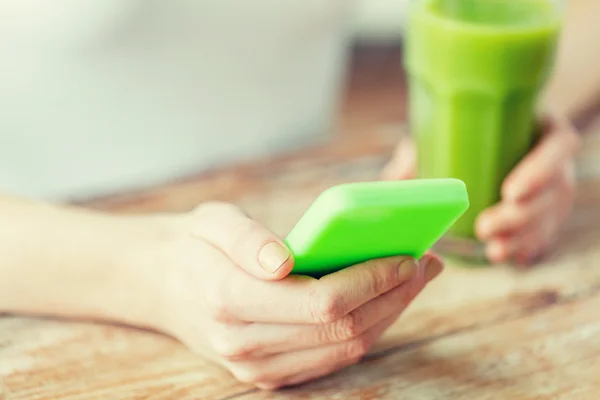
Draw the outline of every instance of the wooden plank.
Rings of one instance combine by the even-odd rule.
[[[0,350],[0,381],[7,392],[14,398],[26,400],[54,399],[58,398],[76,400],[105,398],[116,399],[170,399],[189,392],[190,398],[217,399],[246,389],[236,381],[227,372],[207,361],[190,353],[186,348],[175,341],[155,333],[115,326],[28,318],[5,318],[0,321],[0,343],[6,344]]]

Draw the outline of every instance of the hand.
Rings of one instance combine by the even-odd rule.
[[[151,257],[159,268],[166,271],[160,280],[164,281],[159,321],[153,325],[179,339],[193,350],[211,358],[229,370],[240,380],[262,388],[271,389],[300,383],[326,375],[360,360],[379,337],[396,319],[428,282],[441,272],[443,263],[436,257],[428,254],[419,263],[408,257],[398,257],[370,261],[318,279],[300,276],[287,276],[293,267],[294,260],[280,238],[249,218],[231,204],[212,203],[200,206],[193,212],[177,220],[168,236],[152,247],[161,255]]]
[[[521,264],[529,264],[548,249],[564,221],[571,211],[574,195],[574,157],[580,145],[579,135],[566,119],[557,117],[547,124],[540,142],[519,164],[505,180],[501,189],[502,198],[500,203],[482,212],[476,223],[476,232],[479,239],[487,243],[486,251],[488,259],[492,262],[505,262],[513,260]],[[416,176],[416,156],[415,145],[409,137],[405,137],[400,143],[392,159],[383,171],[382,178],[388,180],[411,179]]]
[[[487,256],[493,262],[504,262],[513,260],[520,264],[528,264],[544,253],[548,249],[563,223],[571,212],[574,198],[575,179],[574,174],[574,157],[580,146],[580,136],[566,118],[555,118],[547,123],[541,142],[526,156],[504,181],[502,188],[502,201],[481,214],[476,223],[477,234],[480,239],[487,242]]]

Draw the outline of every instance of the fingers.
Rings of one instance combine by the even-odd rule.
[[[570,212],[574,195],[574,174],[573,157],[580,145],[579,135],[566,119],[556,119],[549,122],[545,129],[545,135],[542,140],[513,171],[505,181],[502,188],[502,202],[481,214],[476,223],[476,229],[479,239],[487,242],[486,253],[490,262],[500,262],[515,261],[521,264],[529,264],[549,247],[561,224]]]
[[[417,273],[418,265],[412,258],[402,257],[395,257],[371,261],[342,270],[318,280],[301,276],[290,276],[276,284],[264,281],[238,278],[231,279],[227,287],[219,291],[221,307],[226,310],[225,314],[247,322],[314,324],[330,323],[341,318],[363,304],[376,297],[411,279]]]
[[[528,264],[537,258],[541,253],[551,242],[553,236],[554,230],[552,226],[553,221],[545,220],[523,232],[509,237],[495,239],[489,243],[486,249],[486,253],[491,262],[496,263],[514,261],[520,264]]]
[[[410,280],[370,301],[336,321],[325,324],[269,324],[257,323],[242,325],[224,325],[220,326],[217,333],[220,344],[215,345],[222,350],[221,355],[231,360],[238,360],[262,357],[267,355],[304,349],[347,341],[358,337],[382,320],[392,315],[401,313],[421,291],[427,283],[434,278],[441,272],[442,266],[441,261],[436,256],[428,255],[422,259],[423,264],[428,264],[425,269],[421,268],[417,274]]]
[[[540,213],[540,218],[527,224],[520,230],[512,234],[503,236],[497,236],[491,239],[486,248],[486,253],[489,260],[494,263],[513,261],[519,264],[528,264],[532,262],[546,250],[554,238],[562,221],[557,211],[552,209],[545,209],[546,213]]]
[[[382,321],[357,338],[341,343],[293,352],[285,353],[249,361],[231,362],[226,365],[239,381],[252,384],[263,389],[273,389],[314,379],[326,375],[346,366],[357,363],[368,351],[386,329],[394,322],[395,318],[391,317]]]
[[[442,272],[444,267],[443,260],[438,256],[429,251],[420,261],[420,264],[424,266],[424,274],[425,282],[428,283],[434,279]]]
[[[499,235],[507,235],[513,232],[518,232],[528,228],[531,225],[548,216],[548,213],[558,201],[560,194],[557,186],[550,186],[537,196],[528,201],[521,203],[506,201],[498,204],[483,212],[478,218],[476,222],[476,230],[478,238],[483,241],[487,241]]]
[[[567,163],[562,170],[560,175],[547,187],[533,198],[520,202],[504,201],[498,205],[484,212],[477,221],[477,235],[483,241],[488,242],[486,251],[489,261],[497,263],[513,260],[521,264],[528,264],[546,250],[571,210],[574,193],[574,182],[572,163]]]
[[[419,265],[415,260],[409,257],[394,257],[369,261],[326,276],[315,282],[315,293],[309,301],[311,314],[316,322],[326,323],[336,321],[367,302],[411,279],[418,273]]]
[[[391,159],[382,172],[382,180],[399,180],[412,179],[416,176],[417,163],[416,165],[417,160],[416,149],[414,142],[410,136],[404,136],[400,141]]]
[[[578,150],[580,146],[580,137],[573,127],[564,119],[553,121],[542,140],[524,159],[514,170],[505,181],[502,188],[503,199],[514,201],[526,199],[548,184],[563,166]]]
[[[267,280],[278,280],[283,278],[291,272],[294,262],[291,253],[282,240],[269,230],[247,216],[243,212],[233,205],[217,203],[211,203],[200,206],[195,213],[196,221],[193,234],[202,238],[223,252],[235,263],[244,270],[257,278]]]
[[[320,325],[268,324],[251,324],[240,327],[223,327],[223,331],[219,336],[238,349],[234,353],[236,359],[253,358],[274,354],[310,348],[352,340],[358,337],[384,319],[392,315],[401,313],[420,292],[426,284],[425,272],[421,270],[417,276],[386,293],[368,302],[335,322]]]
[[[220,280],[225,283],[210,288],[207,295],[213,318],[220,321],[229,321],[234,320],[251,323],[322,324],[336,321],[372,299],[402,284],[416,275],[419,267],[413,259],[405,257],[394,257],[389,259],[373,260],[329,275],[319,280],[301,276],[290,276],[276,284],[256,279],[248,279],[245,275],[234,274],[223,266],[219,268],[223,271]],[[428,263],[428,269],[441,269],[440,261],[436,258],[436,262]],[[225,264],[227,260],[221,260],[219,264]]]
[[[315,368],[306,372],[300,373],[283,379],[275,384],[275,387],[284,387],[296,385],[314,380],[315,379],[326,376],[356,363],[361,360],[356,361],[351,359],[349,360],[341,360],[340,362]],[[371,346],[376,343],[381,336],[397,319],[400,315],[393,315],[385,319],[375,326],[367,333],[374,338],[366,341],[372,341]]]

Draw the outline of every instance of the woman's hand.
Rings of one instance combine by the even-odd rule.
[[[519,164],[504,181],[501,191],[501,201],[496,205],[482,212],[476,223],[476,232],[479,239],[487,243],[486,253],[491,262],[502,262],[515,261],[522,264],[528,264],[548,249],[563,223],[571,211],[574,197],[574,158],[580,145],[579,135],[571,124],[564,118],[555,118],[547,124],[542,140]],[[408,138],[404,138],[398,147],[392,160],[383,171],[383,179],[412,179],[416,172],[416,155],[414,143]]]
[[[163,300],[153,325],[177,338],[194,350],[215,360],[233,373],[239,380],[269,389],[296,384],[323,376],[359,361],[382,334],[396,319],[428,282],[441,272],[443,263],[436,257],[428,254],[419,262],[405,256],[372,261],[346,269],[317,280],[309,277],[288,276],[295,262],[280,238],[230,204],[212,203],[200,206],[192,213],[176,220],[169,234],[151,248],[157,256],[151,257],[164,283]]]
[[[572,210],[575,183],[574,170],[574,157],[580,146],[580,137],[574,128],[566,119],[558,118],[549,121],[545,129],[545,134],[541,141],[522,161],[505,180],[502,187],[502,199],[500,203],[483,212],[475,223],[478,237],[487,243],[487,257],[494,262],[502,262],[513,260],[521,264],[529,264],[548,249],[563,223]]]

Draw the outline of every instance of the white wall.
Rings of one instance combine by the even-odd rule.
[[[333,120],[345,59],[346,30],[353,3],[346,0],[307,0],[286,2],[279,0],[52,0],[0,0],[0,191],[30,196],[52,198],[95,196],[150,185],[235,160],[251,159],[325,138]]]
[[[358,8],[354,27],[357,38],[363,40],[383,40],[396,39],[402,36],[407,7],[411,0],[358,0]]]

